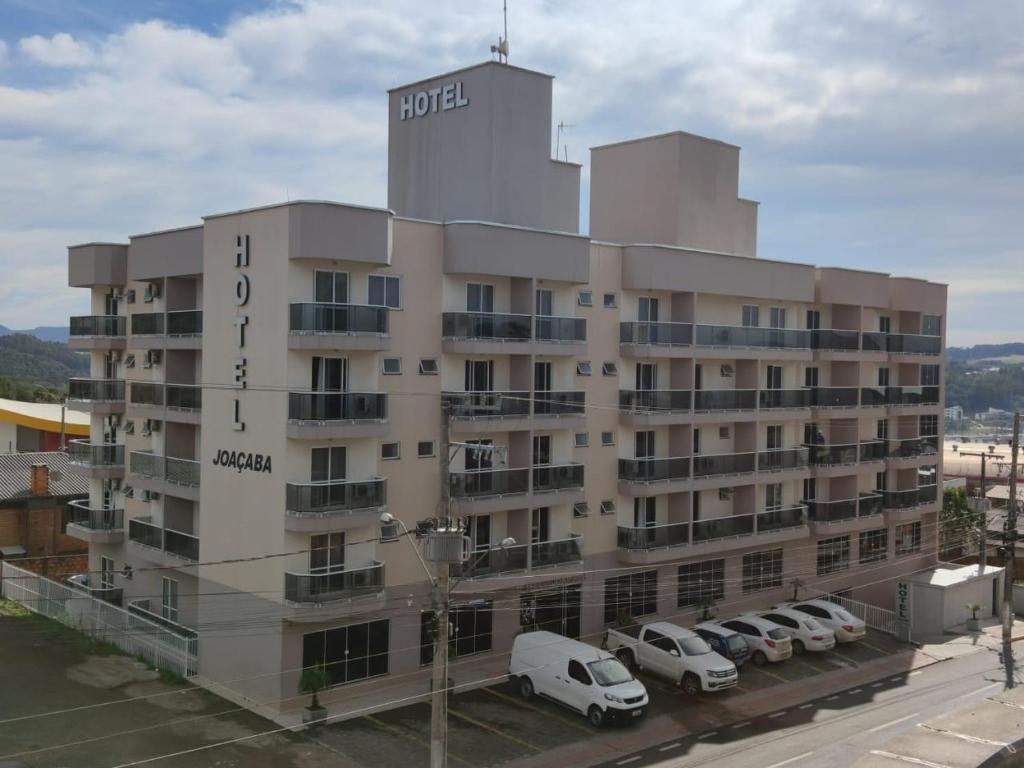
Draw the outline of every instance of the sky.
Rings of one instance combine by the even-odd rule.
[[[1024,323],[1014,311],[1024,305],[1024,48],[1024,4],[1014,0],[969,3],[926,0],[831,2],[800,0],[685,2],[570,0],[509,0],[510,63],[555,74],[554,120],[569,123],[559,153],[584,164],[581,231],[587,231],[589,146],[681,129],[741,145],[740,195],[760,201],[759,256],[911,275],[949,284],[948,342],[952,345],[1024,340]],[[387,88],[488,59],[502,27],[501,0],[379,0],[0,0],[0,323],[15,328],[66,324],[69,315],[88,313],[88,291],[67,287],[66,246],[96,240],[125,242],[129,235],[197,223],[203,215],[304,197],[382,206],[386,203]]]

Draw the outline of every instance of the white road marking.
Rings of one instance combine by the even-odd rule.
[[[803,710],[811,708],[813,708],[813,704],[807,703],[809,704],[804,704],[799,706],[798,709]]]
[[[898,682],[902,680],[903,679],[899,676],[896,676],[889,678],[890,683],[891,682]]]
[[[787,714],[787,711],[780,711],[769,715],[769,718],[775,718],[783,716]]]
[[[744,721],[744,722],[736,724],[735,724],[731,727],[734,729],[739,729],[750,725],[752,723],[749,721]]]
[[[999,687],[999,688],[1003,687],[1003,683],[995,683],[982,687],[968,693],[963,694],[955,698],[960,699],[970,697],[993,688]]]
[[[814,753],[811,751],[805,753],[771,765],[766,768],[781,768],[781,767],[805,758],[810,756]]]
[[[637,755],[623,760],[618,761],[615,765],[625,765],[635,761],[641,759],[642,755]]]
[[[923,670],[914,670],[909,673],[908,676],[915,676],[923,673]]]
[[[847,692],[850,695],[854,695],[862,692],[862,688],[856,688],[858,689],[854,689]]]
[[[833,701],[838,699],[840,697],[837,695],[833,695],[826,700],[829,701]]]
[[[936,733],[970,742],[994,746],[1003,747],[1007,746],[1007,742],[998,741],[970,735],[931,726],[925,723],[920,723],[917,727]]]
[[[682,743],[677,742],[672,744],[664,746],[659,748],[659,751],[663,752],[680,747]]]
[[[912,757],[889,752],[881,750],[872,750],[870,754],[886,757],[895,760],[914,764],[924,766],[928,768],[952,768],[946,765],[932,762]]]
[[[883,686],[885,684],[882,682],[877,682],[871,685],[872,688],[878,688]]]
[[[698,735],[698,740],[709,738],[718,734],[718,731],[713,731]]]
[[[915,713],[893,721],[885,723],[870,729],[866,732],[870,733],[874,733],[911,719],[917,717],[920,713],[915,712]]]

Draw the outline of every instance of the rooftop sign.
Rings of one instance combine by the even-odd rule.
[[[404,121],[416,117],[422,117],[428,114],[463,107],[469,104],[468,98],[463,95],[463,81],[459,81],[442,86],[404,95],[400,98],[400,119]]]

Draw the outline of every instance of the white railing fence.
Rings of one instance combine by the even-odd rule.
[[[895,612],[835,594],[823,594],[815,594],[816,598],[828,600],[841,606],[851,614],[863,620],[868,627],[893,635],[897,635],[897,616]]]
[[[111,643],[130,655],[139,657],[160,670],[166,670],[185,677],[197,674],[197,640],[193,637],[184,637],[150,620],[107,602],[90,596],[87,592],[58,583],[3,561],[0,565],[0,596],[20,604],[34,612],[59,622],[94,639]]]

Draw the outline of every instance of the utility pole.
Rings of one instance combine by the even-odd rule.
[[[432,548],[428,537],[427,560],[435,562],[436,574],[433,587],[433,606],[435,614],[435,638],[432,670],[430,760],[431,768],[445,768],[447,764],[447,692],[448,672],[449,594],[450,558],[453,554],[438,541]],[[446,531],[450,530],[450,404],[442,398],[441,411],[441,434],[439,450],[440,463],[440,502],[437,528]],[[461,561],[462,544],[460,530],[457,552]],[[432,536],[443,535],[436,529]]]
[[[1002,645],[1007,687],[1014,687],[1014,662],[1011,638],[1014,619],[1013,600],[1013,592],[1015,573],[1015,551],[1017,535],[1017,463],[1019,450],[1020,428],[1020,412],[1016,410],[1014,414],[1011,455],[1011,463],[1009,475],[1009,493],[1004,538],[1005,553],[1004,560],[1004,586],[1002,618]]]
[[[979,526],[979,551],[978,556],[979,574],[984,572],[987,562],[987,538],[986,479],[986,463],[989,458],[996,458],[991,454],[984,452],[972,452],[960,451],[960,455],[969,456],[976,456],[981,458],[980,490],[980,509]]]

